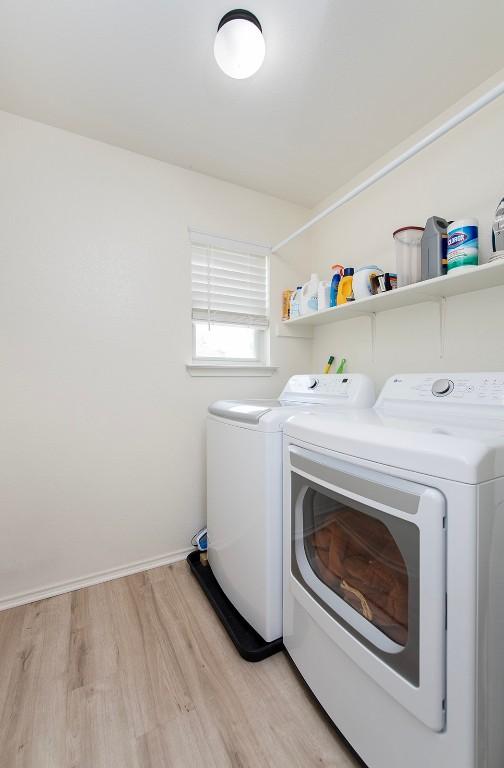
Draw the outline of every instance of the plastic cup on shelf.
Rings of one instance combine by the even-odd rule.
[[[398,288],[421,281],[421,239],[424,229],[423,227],[413,226],[408,226],[397,229],[393,234],[396,251],[397,279],[397,284]]]

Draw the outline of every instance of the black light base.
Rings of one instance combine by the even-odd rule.
[[[250,662],[258,662],[278,652],[283,649],[282,637],[270,642],[266,642],[239,613],[220,587],[208,563],[204,566],[200,562],[200,554],[197,550],[190,553],[186,558],[193,574],[197,580],[241,657]]]
[[[237,19],[241,19],[253,23],[262,33],[262,28],[260,23],[256,16],[248,10],[240,9],[235,9],[226,13],[221,19],[218,26],[218,30],[227,23]]]

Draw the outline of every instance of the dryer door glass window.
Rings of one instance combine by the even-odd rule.
[[[396,539],[384,522],[363,511],[313,488],[309,488],[304,496],[303,505],[303,533],[305,554],[309,564],[318,578],[357,612],[394,642],[403,647],[407,644],[409,627],[409,580],[408,567]]]
[[[419,685],[420,656],[419,639],[420,611],[420,532],[415,514],[387,512],[369,498],[364,502],[292,472],[292,541],[291,564],[294,577],[323,609],[352,636],[414,685]],[[390,503],[404,500],[390,488],[380,487],[384,494],[391,494]],[[418,498],[410,495],[410,503],[418,504]],[[375,483],[369,490],[379,492]]]

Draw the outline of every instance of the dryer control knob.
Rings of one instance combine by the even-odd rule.
[[[318,385],[319,384],[319,380],[315,378],[310,378],[309,382],[308,387],[310,390],[314,390]]]
[[[448,379],[438,379],[433,383],[432,388],[432,394],[439,397],[445,396],[451,393],[454,388],[454,385],[452,381]]]

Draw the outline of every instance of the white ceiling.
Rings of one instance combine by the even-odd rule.
[[[0,0],[0,108],[306,205],[313,205],[504,66],[504,1],[496,0],[248,0],[244,6],[256,14],[262,23],[267,49],[264,67],[249,80],[235,81],[222,74],[213,58],[213,42],[219,18],[235,5],[227,0]]]

